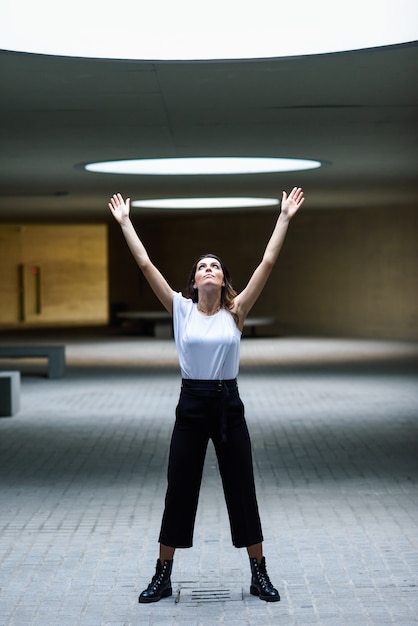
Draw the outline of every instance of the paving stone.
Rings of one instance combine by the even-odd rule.
[[[138,595],[153,575],[158,547],[157,540],[165,492],[167,455],[180,381],[173,341],[70,333],[65,339],[68,363],[66,378],[53,380],[22,371],[20,412],[11,420],[0,420],[0,626],[161,626],[268,625],[379,626],[390,624],[418,624],[418,506],[417,489],[418,345],[413,343],[306,339],[245,339],[239,384],[252,437],[255,473],[269,575],[281,592],[281,603],[268,604],[249,594],[250,572],[246,551],[231,547],[228,522],[214,450],[209,446],[196,524],[194,549],[177,551],[173,571],[174,595],[154,605],[139,605]],[[209,601],[181,598],[182,592],[232,589],[232,596]]]

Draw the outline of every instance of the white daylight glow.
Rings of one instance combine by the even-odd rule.
[[[278,158],[238,157],[197,157],[195,158],[134,159],[93,163],[85,165],[85,169],[90,172],[113,174],[152,175],[215,175],[248,174],[282,172],[306,170],[321,167],[321,162],[314,160]]]
[[[293,0],[289,2],[274,0],[259,0],[253,2],[238,0],[211,0],[207,2],[192,0],[119,0],[113,3],[96,0],[73,0],[69,3],[50,0],[3,0],[0,4],[0,49],[51,55],[156,61],[181,60],[250,59],[319,54],[391,45],[418,40],[418,3],[414,0],[352,0],[342,3],[331,0]]]
[[[209,197],[205,198],[180,198],[137,200],[131,202],[132,206],[141,208],[164,209],[201,209],[224,208],[238,208],[257,207],[274,206],[279,204],[279,200],[275,198],[247,197]]]

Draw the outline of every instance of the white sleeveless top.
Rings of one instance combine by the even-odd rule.
[[[213,316],[205,316],[198,311],[196,305],[191,299],[183,297],[182,293],[175,293],[173,301],[173,317],[174,337],[177,349],[182,378],[204,380],[227,380],[234,379],[238,376],[239,365],[241,333],[232,316],[227,310],[222,309]]]

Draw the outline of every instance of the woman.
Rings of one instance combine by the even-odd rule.
[[[288,195],[283,191],[280,214],[261,261],[242,292],[236,295],[230,282],[229,272],[217,256],[209,253],[199,258],[192,268],[189,283],[189,299],[174,291],[151,261],[130,220],[130,199],[124,200],[121,194],[114,194],[109,203],[110,211],[120,226],[134,258],[154,292],[168,312],[173,315],[174,334],[182,377],[182,384],[170,448],[166,499],[159,539],[160,549],[155,572],[149,585],[139,596],[139,603],[151,603],[172,595],[171,574],[175,549],[192,546],[193,532],[204,461],[208,440],[212,439],[217,455],[229,517],[233,546],[246,548],[250,559],[251,575],[250,593],[266,601],[279,601],[280,596],[268,577],[262,546],[263,539],[255,491],[250,441],[236,379],[238,373],[240,339],[246,317],[262,291],[277,259],[285,238],[289,223],[304,201],[302,189],[295,187]]]

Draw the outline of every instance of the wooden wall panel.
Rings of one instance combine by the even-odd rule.
[[[20,252],[14,254],[13,262],[0,260],[3,275],[14,275],[17,271],[13,268],[20,263],[24,268],[24,321],[19,320],[16,314],[12,322],[12,315],[2,318],[1,323],[19,325],[23,323],[30,326],[65,324],[107,324],[108,318],[107,229],[105,225],[23,225],[16,231],[15,244],[7,244]],[[8,278],[0,286],[1,299],[8,302],[6,309],[15,310],[18,299],[17,284],[12,288]],[[7,232],[11,227],[0,226],[0,232]],[[6,281],[9,287],[6,293]]]
[[[14,324],[18,322],[20,317],[19,267],[21,261],[20,228],[18,225],[0,225],[0,324]]]

